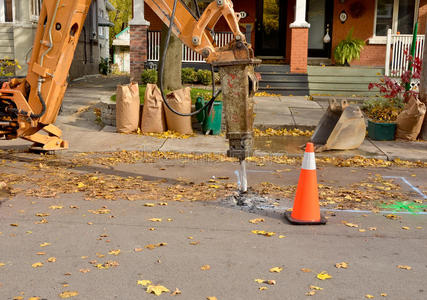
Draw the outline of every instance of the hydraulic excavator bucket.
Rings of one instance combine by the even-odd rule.
[[[320,152],[334,149],[339,150],[356,149],[363,143],[366,132],[366,127],[363,115],[359,107],[348,104],[346,100],[342,100],[340,104],[335,99],[329,100],[329,106],[327,112],[324,114],[315,130],[311,140],[315,145],[316,152]]]

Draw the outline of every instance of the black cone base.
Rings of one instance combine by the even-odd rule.
[[[321,218],[320,221],[303,221],[292,218],[291,214],[293,213],[290,211],[286,211],[284,215],[287,220],[292,224],[297,225],[324,225],[327,223],[327,219],[323,216],[321,214]]]

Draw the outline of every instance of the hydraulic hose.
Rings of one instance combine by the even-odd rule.
[[[37,114],[31,113],[30,115],[27,111],[23,110],[19,110],[15,108],[8,108],[7,111],[10,111],[16,114],[25,115],[29,116],[31,118],[36,119],[41,117],[45,114],[46,110],[46,104],[42,96],[40,91],[38,91],[38,95],[42,108],[41,112]]]
[[[174,0],[174,4],[170,18],[170,23],[167,34],[166,39],[165,46],[161,57],[162,61],[161,67],[159,71],[159,88],[161,92],[162,98],[167,108],[174,113],[180,116],[188,117],[189,116],[193,116],[198,114],[202,111],[208,108],[208,112],[210,113],[212,107],[215,100],[221,92],[220,88],[217,92],[215,92],[214,83],[214,74],[212,74],[213,80],[213,94],[211,99],[201,108],[191,113],[187,114],[179,112],[172,108],[168,102],[164,93],[163,89],[163,85],[164,63],[166,58],[167,50],[169,44],[176,11],[177,1],[179,0]]]

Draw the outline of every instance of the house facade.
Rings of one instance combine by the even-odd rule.
[[[384,67],[386,56],[386,36],[389,28],[394,33],[411,34],[416,21],[420,22],[418,34],[425,34],[427,7],[427,0],[233,0],[235,12],[244,12],[243,17],[240,22],[242,31],[248,36],[257,56],[265,62],[289,65],[291,73],[307,73],[307,65],[334,64],[333,51],[340,41],[353,29],[353,37],[364,40],[366,44],[361,54],[360,59],[352,62],[353,66]],[[160,31],[163,23],[146,4],[144,17],[148,31]],[[216,32],[230,31],[223,18],[215,27]],[[199,1],[203,6],[212,1]],[[134,7],[142,0],[134,0]]]
[[[23,69],[15,68],[15,75],[20,76],[25,76],[28,70],[27,65],[31,55],[31,51],[35,34],[37,30],[39,16],[42,5],[42,0],[0,0],[0,59],[6,59],[17,60]],[[108,10],[115,8],[106,0],[93,0],[77,47],[72,65],[70,69],[70,78],[74,78],[90,74],[95,74],[99,73],[99,63],[101,57],[109,57],[109,39],[108,28],[111,24],[108,20]]]
[[[124,73],[130,73],[130,27],[128,27],[116,35],[112,43],[113,47],[113,64],[117,66],[117,71]]]

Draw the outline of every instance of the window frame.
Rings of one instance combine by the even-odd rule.
[[[7,0],[0,0],[0,23],[3,23],[10,24],[14,23],[16,18],[15,13],[15,0],[13,0],[11,1],[12,9],[12,21],[6,21],[5,18],[5,8],[6,10],[5,1]]]
[[[377,18],[378,8],[377,10],[378,4],[378,0],[375,0],[375,8],[374,17],[373,34],[372,36],[369,40],[369,44],[386,44],[387,36],[377,36],[376,33]],[[392,28],[392,33],[395,34],[397,33],[398,23],[399,4],[399,0],[393,0],[393,7]],[[420,0],[415,0],[414,17],[413,24],[413,26],[418,18],[420,1]]]
[[[36,22],[38,22],[39,18],[42,8],[42,0],[31,0],[30,6],[29,4],[30,14],[30,20]],[[37,1],[37,6],[36,4]],[[38,12],[37,10],[38,7]]]

